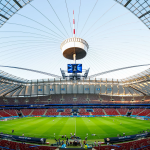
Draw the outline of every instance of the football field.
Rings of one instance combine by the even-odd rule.
[[[40,118],[34,117],[27,117],[29,118],[24,118],[6,121],[0,121],[0,132],[2,132],[6,134],[12,134],[12,128],[14,131],[13,135],[20,135],[24,134],[24,136],[35,137],[37,137],[51,139],[57,138],[55,139],[61,138],[61,136],[66,134],[67,137],[70,138],[70,133],[74,134],[75,131],[77,137],[78,136],[82,138],[80,139],[85,139],[86,135],[88,139],[88,140],[101,139],[109,137],[116,137],[118,133],[119,134],[123,135],[124,132],[127,135],[137,134],[140,131],[150,129],[150,121],[142,120],[138,120],[134,118],[120,117],[87,117],[76,118],[66,117],[38,117]],[[96,134],[96,136],[92,136],[92,134]]]

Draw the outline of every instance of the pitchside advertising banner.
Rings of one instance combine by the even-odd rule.
[[[104,138],[105,143],[114,143],[126,141],[135,140],[141,138],[143,138],[150,137],[150,132],[146,132],[148,133],[138,134],[126,136],[118,137]]]
[[[10,139],[15,141],[28,142],[35,143],[39,143],[44,144],[46,142],[46,138],[36,138],[30,137],[20,136],[12,135],[4,134],[0,133],[0,138],[5,138]]]

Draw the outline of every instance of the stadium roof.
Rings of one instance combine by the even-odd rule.
[[[150,29],[150,1],[148,0],[118,0],[114,0],[125,7],[136,16]],[[1,0],[0,7],[1,11],[0,12],[0,27],[4,25],[9,19],[10,18],[18,11],[33,0]]]

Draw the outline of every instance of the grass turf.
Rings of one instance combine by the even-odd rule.
[[[66,134],[67,137],[70,138],[70,133],[74,134],[75,131],[77,137],[78,136],[80,137],[84,140],[88,133],[88,140],[103,139],[103,138],[112,137],[116,137],[118,133],[119,134],[123,135],[124,132],[127,135],[137,134],[140,131],[146,130],[150,128],[150,121],[142,120],[138,120],[134,118],[120,117],[95,117],[87,118],[81,117],[81,118],[59,117],[50,117],[42,117],[38,118],[34,117],[27,117],[29,118],[24,118],[6,121],[1,121],[0,124],[0,132],[2,132],[6,134],[11,134],[13,128],[14,130],[13,136],[14,135],[21,135],[24,133],[25,136],[33,137],[37,137],[41,138],[41,137],[49,139],[54,139],[54,134],[55,132],[55,137],[56,139],[61,138],[61,136]],[[96,134],[96,136],[92,136],[92,134]],[[120,122],[122,123],[120,126]]]

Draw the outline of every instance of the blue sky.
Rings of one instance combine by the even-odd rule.
[[[67,63],[72,63],[74,62],[64,58],[61,52],[60,45],[66,39],[72,37],[72,29],[73,9],[75,12],[75,19],[76,37],[82,38],[88,42],[90,48],[86,57],[82,60],[77,61],[77,63],[82,63],[84,69],[90,68],[89,75],[105,71],[128,66],[147,64],[149,63],[150,49],[150,32],[148,28],[134,15],[125,8],[113,0],[108,0],[104,1],[100,0],[81,0],[81,6],[80,4],[80,0],[48,0],[38,0],[34,0],[19,11],[11,18],[8,21],[5,25],[0,28],[0,51],[1,55],[0,64],[3,65],[13,66],[27,68],[42,71],[60,75],[60,68],[67,70]],[[121,79],[135,74],[149,68],[148,66],[146,67],[134,68],[107,74],[97,77],[100,78],[113,78]],[[51,77],[31,72],[14,69],[0,68],[0,69],[17,76],[28,79],[36,79],[51,78]],[[67,4],[68,11],[67,12],[66,5]]]

